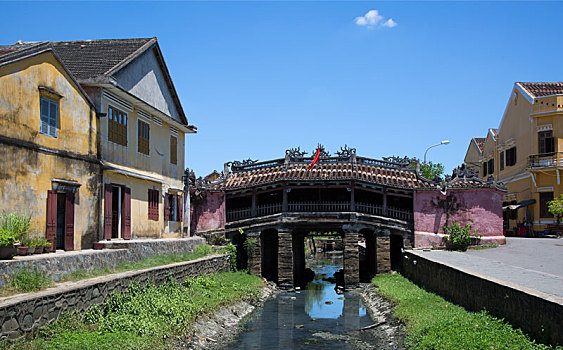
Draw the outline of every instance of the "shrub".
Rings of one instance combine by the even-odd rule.
[[[224,247],[221,251],[221,253],[224,253],[229,254],[230,258],[230,270],[234,272],[238,270],[237,269],[236,254],[237,250],[236,246],[231,243],[230,243]]]
[[[4,213],[0,215],[0,228],[12,233],[18,241],[22,241],[30,234],[31,230],[31,218],[29,215],[12,213],[8,214]]]
[[[43,289],[52,285],[52,280],[44,275],[44,274],[36,270],[21,270],[11,275],[10,287],[18,292],[30,292],[37,291]]]
[[[558,198],[556,198],[548,203],[548,208],[549,212],[555,216],[557,221],[558,226],[559,225],[561,221],[561,217],[563,216],[563,194]]]
[[[443,237],[446,242],[447,247],[451,250],[466,251],[471,242],[471,234],[470,236],[471,225],[467,225],[462,228],[456,223],[452,224],[454,225],[448,226],[444,226],[443,230],[447,236]]]
[[[17,238],[16,234],[1,227],[0,228],[0,247],[7,246],[11,245],[17,242]]]

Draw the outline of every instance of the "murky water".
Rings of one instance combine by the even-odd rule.
[[[333,277],[335,272],[342,268],[342,260],[341,256],[334,257],[318,256],[317,259],[308,261],[308,265],[315,273],[315,280],[309,284],[305,290],[281,293],[268,300],[262,309],[256,311],[252,318],[245,326],[245,332],[241,334],[237,342],[224,349],[353,349],[372,348],[377,345],[364,334],[358,330],[372,323],[359,297],[348,292],[340,293],[336,292],[334,283],[321,279]]]

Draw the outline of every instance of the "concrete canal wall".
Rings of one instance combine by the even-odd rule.
[[[423,256],[415,251],[405,251],[403,255],[403,274],[414,282],[439,294],[447,299],[468,309],[474,311],[486,310],[496,317],[503,318],[514,326],[520,328],[538,341],[554,344],[563,344],[563,298],[519,286],[487,276],[469,272]]]
[[[113,292],[126,292],[130,284],[135,281],[142,283],[152,281],[157,285],[162,284],[170,276],[181,282],[187,277],[194,277],[200,275],[206,275],[217,272],[228,271],[230,266],[230,255],[215,255],[191,261],[178,263],[136,271],[132,271],[89,279],[77,282],[68,282],[46,290],[35,293],[18,295],[0,300],[0,320],[1,330],[0,335],[1,339],[15,340],[29,334],[33,334],[40,328],[57,319],[63,312],[73,310],[84,313],[90,306],[102,304]]]

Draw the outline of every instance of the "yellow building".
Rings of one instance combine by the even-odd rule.
[[[195,133],[195,127],[189,125],[165,63],[156,38],[93,40],[58,42],[52,42],[53,47],[93,101],[100,116],[100,157],[103,169],[103,190],[99,212],[101,238],[112,239],[179,237],[184,234],[183,225],[185,202],[183,178],[184,164],[185,134]]]
[[[31,215],[33,235],[46,238],[58,249],[73,250],[91,246],[98,238],[99,201],[101,169],[98,157],[98,137],[99,121],[92,101],[76,81],[48,42],[35,43],[21,43],[0,47],[0,210]]]
[[[508,191],[504,198],[505,220],[505,230],[524,233],[530,228],[539,233],[548,229],[556,222],[547,209],[547,202],[563,193],[561,185],[561,171],[563,167],[563,83],[523,83],[517,82],[514,86],[499,126],[498,131],[490,130],[487,136],[479,162],[481,170],[480,177],[485,178],[490,176],[506,185]]]
[[[477,176],[480,172],[481,166],[480,162],[483,151],[484,145],[486,138],[472,138],[468,147],[464,161],[467,168],[474,171]]]

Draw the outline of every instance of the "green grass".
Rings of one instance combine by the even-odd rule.
[[[512,328],[508,323],[492,316],[485,311],[476,313],[467,311],[463,308],[446,301],[441,297],[420,288],[399,274],[388,274],[375,277],[371,282],[377,286],[379,294],[395,303],[395,317],[406,325],[406,345],[411,349],[445,350],[456,349],[481,349],[485,350],[500,349],[553,349],[550,347],[536,343],[523,334],[521,330]]]
[[[125,262],[121,263],[115,267],[107,267],[90,270],[77,270],[62,277],[60,282],[74,281],[111,274],[150,268],[180,262],[194,260],[217,252],[219,252],[208,245],[200,245],[195,247],[193,252],[163,255],[159,255],[145,258],[135,262]]]
[[[90,270],[77,270],[62,277],[60,282],[77,281],[100,276],[161,266],[179,262],[191,261],[215,253],[224,253],[226,249],[217,250],[208,245],[200,245],[195,247],[193,252],[164,255],[159,255],[145,258],[136,262],[125,262],[120,264],[113,268],[107,267]],[[10,283],[7,288],[0,289],[0,297],[4,297],[20,293],[35,292],[50,287],[54,286],[53,280],[40,271],[20,270],[13,275]]]
[[[85,314],[71,313],[65,314],[56,322],[40,332],[38,337],[30,341],[22,341],[4,346],[5,349],[23,349],[27,350],[46,349],[72,350],[77,349],[99,350],[106,349],[167,349],[173,345],[175,337],[184,334],[190,323],[197,316],[215,311],[222,305],[258,296],[263,284],[262,278],[242,272],[228,272],[188,279],[181,284],[174,280],[170,280],[161,286],[132,284],[128,293],[113,294],[100,306],[90,308]]]
[[[0,297],[21,293],[34,292],[50,287],[54,285],[51,279],[47,277],[42,273],[35,270],[19,270],[14,273],[11,277],[7,288],[0,290]]]

